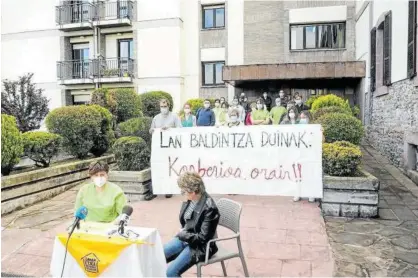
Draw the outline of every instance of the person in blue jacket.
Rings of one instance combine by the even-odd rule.
[[[215,115],[211,107],[210,101],[207,99],[205,99],[204,102],[204,107],[199,109],[196,114],[197,124],[197,126],[215,126],[216,118],[215,120]]]

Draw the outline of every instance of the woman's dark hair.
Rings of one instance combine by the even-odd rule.
[[[89,167],[89,175],[92,176],[100,172],[104,172],[109,173],[109,166],[106,162],[100,161],[94,161],[96,162],[92,162]]]
[[[221,105],[221,108],[228,108],[229,106],[227,102],[223,102]]]
[[[259,103],[264,105],[265,104],[263,99],[262,98],[258,98],[256,102],[258,104]]]
[[[216,102],[220,103],[220,99],[215,99],[214,103],[215,102],[216,104]]]

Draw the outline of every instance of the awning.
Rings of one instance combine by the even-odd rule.
[[[348,62],[322,62],[300,63],[268,64],[229,66],[224,66],[223,71],[223,80],[228,83],[232,84],[236,81],[274,80],[307,79],[328,79],[351,78],[361,78],[365,77],[366,66],[365,61],[350,61]]]

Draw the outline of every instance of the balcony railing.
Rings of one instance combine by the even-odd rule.
[[[134,60],[130,58],[98,58],[100,59],[88,60],[77,60],[63,61],[57,62],[57,78],[60,80],[86,79],[101,78],[111,78],[134,77],[134,73],[135,65]]]
[[[99,2],[95,4],[83,2],[78,3],[74,4],[69,4],[65,3],[61,5],[56,7],[56,20],[57,24],[62,25],[66,24],[79,23],[117,19],[127,19],[132,20],[133,12],[134,5],[132,1],[112,1],[110,2]]]
[[[78,23],[91,22],[95,18],[96,14],[96,9],[94,5],[90,3],[81,2],[76,4],[64,4],[56,7],[56,20],[57,24],[62,25],[67,24]]]
[[[57,62],[57,76],[59,80],[85,79],[87,79],[92,78],[93,74],[91,73],[93,73],[92,69],[93,61],[91,60],[72,60],[68,61],[63,61]]]

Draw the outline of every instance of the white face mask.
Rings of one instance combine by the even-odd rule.
[[[302,124],[308,124],[308,119],[304,118],[303,118],[301,119],[300,119],[299,123]]]
[[[230,118],[231,122],[237,122],[238,117],[234,115],[235,116],[231,116]]]
[[[265,94],[263,94],[264,97],[268,97],[267,96],[266,92]]]
[[[206,109],[210,107],[210,104],[205,103],[204,106]]]
[[[290,113],[289,114],[290,119],[294,119],[295,117],[295,113],[292,112]]]
[[[280,101],[276,101],[276,106],[280,106],[281,104],[281,102]]]
[[[238,102],[233,102],[233,106],[237,106],[238,104]]]
[[[263,107],[263,105],[261,104],[257,104],[257,107],[260,111]]]
[[[106,178],[104,177],[95,177],[92,179],[94,183],[97,187],[101,187],[105,185],[106,183]]]
[[[215,103],[215,107],[219,107],[220,103]]]
[[[168,114],[168,110],[169,112],[168,107],[165,108],[160,108],[161,113],[164,114]]]
[[[302,102],[302,100],[298,99],[296,99],[295,102],[297,104],[301,104]]]
[[[283,97],[284,95],[284,93],[279,93],[280,97]]]
[[[190,109],[189,108],[185,108],[184,111],[187,115],[188,114],[190,113]]]

